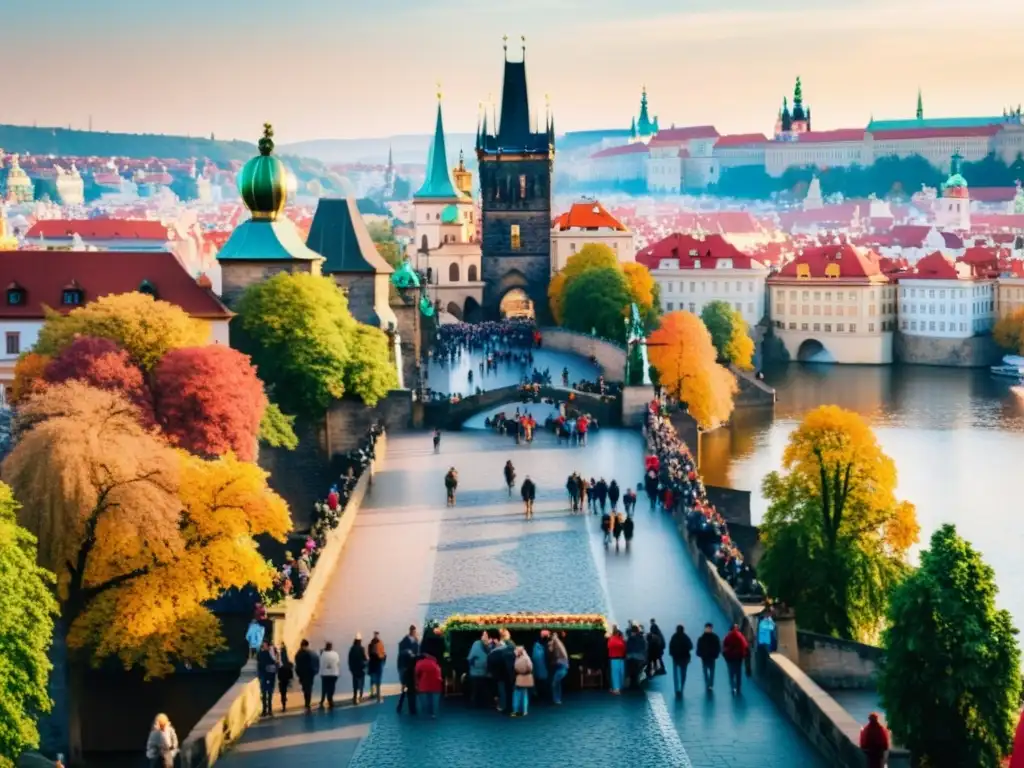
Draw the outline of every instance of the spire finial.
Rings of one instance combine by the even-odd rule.
[[[526,39],[525,35],[521,35],[521,43],[522,53],[525,60],[526,44]]]
[[[272,152],[274,148],[274,144],[273,140],[274,132],[271,124],[268,122],[263,124],[263,134],[258,143],[259,152],[263,156],[269,156]]]
[[[436,85],[436,96],[439,103],[442,99],[442,91],[441,82],[437,80]]]
[[[507,60],[508,42],[508,34],[503,35],[503,52],[504,50],[506,60]]]

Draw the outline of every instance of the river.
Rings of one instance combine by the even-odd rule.
[[[898,497],[915,503],[921,529],[920,546],[926,545],[933,531],[942,524],[952,522],[994,568],[1000,589],[998,604],[1010,610],[1018,627],[1024,627],[1024,561],[1019,554],[1024,543],[1024,520],[1014,502],[1024,489],[1017,475],[1024,452],[1024,401],[1010,390],[1011,382],[991,377],[987,371],[909,366],[839,366],[795,364],[764,373],[766,382],[778,390],[775,413],[736,411],[730,426],[704,436],[701,451],[701,470],[707,483],[752,491],[751,508],[754,525],[759,523],[768,505],[760,493],[761,478],[779,466],[789,435],[806,412],[822,404],[834,404],[860,413],[871,424],[883,449],[895,460],[898,473]]]

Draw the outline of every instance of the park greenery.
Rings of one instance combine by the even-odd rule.
[[[956,768],[963,766],[998,768],[1011,749],[1020,708],[1021,680],[1021,657],[1011,616],[994,605],[997,591],[993,569],[984,563],[979,553],[958,535],[954,526],[946,524],[933,534],[929,548],[921,552],[919,568],[908,575],[892,592],[887,614],[888,627],[882,636],[887,658],[877,686],[895,741],[909,748],[920,764],[933,768]]]
[[[714,300],[703,307],[700,317],[710,334],[720,362],[734,365],[739,369],[749,371],[753,369],[754,343],[750,335],[749,328],[741,313],[726,301]]]
[[[404,260],[404,255],[395,237],[392,225],[387,220],[380,219],[367,223],[367,228],[379,254],[394,268],[398,268]]]
[[[888,595],[908,570],[906,555],[920,532],[913,504],[895,498],[897,475],[894,461],[882,451],[872,430],[859,415],[830,404],[809,412],[791,436],[783,456],[782,472],[772,472],[763,480],[762,491],[770,505],[760,529],[765,552],[758,569],[769,593],[796,609],[802,629],[868,642],[876,638],[886,613]]]
[[[275,400],[286,414],[313,419],[320,419],[332,401],[347,395],[355,396],[371,407],[397,385],[397,372],[390,358],[387,335],[381,330],[358,323],[351,315],[346,298],[330,278],[301,273],[280,273],[269,279],[249,286],[237,303],[237,344],[242,351],[248,353]]]
[[[684,310],[666,313],[661,319],[660,326],[648,336],[648,353],[651,364],[657,372],[660,384],[671,395],[687,406],[688,411],[702,429],[712,429],[727,421],[732,412],[737,385],[734,377],[730,371],[717,363],[717,354],[708,330],[697,316]]]
[[[19,506],[9,486],[0,482],[0,647],[3,651],[0,655],[0,768],[12,768],[23,751],[39,747],[37,719],[52,708],[46,686],[52,665],[48,657],[57,606],[52,590],[54,580],[52,574],[37,564],[36,537],[17,523],[16,516]]]

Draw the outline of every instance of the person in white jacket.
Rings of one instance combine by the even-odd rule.
[[[327,642],[324,649],[320,655],[321,697],[319,708],[323,710],[325,701],[328,708],[333,709],[334,705],[333,699],[337,682],[341,668],[341,661],[338,652],[334,651],[332,642]]]

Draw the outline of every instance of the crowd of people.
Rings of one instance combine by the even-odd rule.
[[[521,320],[503,320],[471,324],[461,323],[443,325],[439,327],[432,352],[435,359],[441,362],[456,360],[464,351],[473,352],[485,352],[510,348],[527,349],[541,346],[540,334],[532,322]]]

